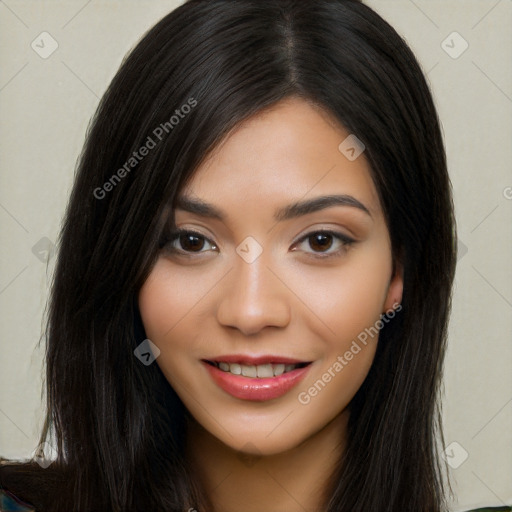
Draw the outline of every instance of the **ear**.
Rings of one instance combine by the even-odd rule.
[[[401,262],[397,261],[394,265],[394,272],[389,283],[387,295],[384,304],[384,313],[392,309],[396,309],[402,300],[403,290],[403,266]]]

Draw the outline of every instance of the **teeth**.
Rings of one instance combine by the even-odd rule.
[[[229,371],[232,373],[236,375],[241,375],[242,373],[242,369],[240,365],[236,363],[232,363],[234,364],[226,364],[227,367],[228,365],[228,369],[225,371]]]
[[[216,364],[221,371],[229,372],[235,375],[240,375],[252,378],[268,378],[281,375],[295,369],[299,366],[295,364],[273,364],[251,365],[242,365],[235,363],[218,362]]]
[[[273,370],[274,376],[278,376],[284,373],[285,369],[285,365],[283,364],[275,364],[277,365],[273,365]]]
[[[259,365],[256,367],[257,371],[257,378],[274,377],[272,365],[270,364],[265,364],[263,365]]]
[[[241,365],[241,371],[243,376],[250,377],[257,377],[257,367],[253,365],[248,366],[244,365]]]

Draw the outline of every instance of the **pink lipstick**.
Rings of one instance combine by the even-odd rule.
[[[252,401],[266,401],[283,396],[303,379],[309,370],[311,362],[306,362],[291,358],[271,355],[260,356],[226,355],[202,361],[215,383],[227,393],[236,398]]]

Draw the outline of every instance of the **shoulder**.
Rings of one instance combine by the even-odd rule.
[[[34,461],[12,461],[0,458],[0,511],[4,512],[27,512],[44,511],[52,508],[52,498],[65,489],[67,481],[66,472],[54,463],[45,469]]]
[[[512,512],[512,506],[503,506],[499,507],[487,507],[470,510],[466,512]]]
[[[5,512],[36,512],[36,509],[30,504],[23,501],[16,496],[12,493],[5,489],[0,488],[0,511]]]

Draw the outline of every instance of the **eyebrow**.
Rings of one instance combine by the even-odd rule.
[[[288,220],[336,206],[346,206],[355,208],[360,210],[372,217],[368,208],[353,196],[341,194],[343,195],[327,195],[293,203],[278,209],[274,214],[274,219],[278,222]],[[224,221],[224,215],[222,211],[215,206],[200,199],[182,195],[177,198],[176,204],[176,208],[201,216]]]

